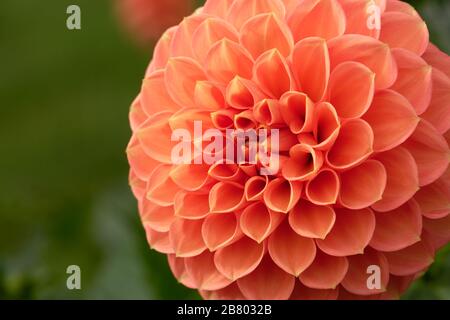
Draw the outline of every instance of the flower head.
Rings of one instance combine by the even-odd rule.
[[[127,152],[131,167],[130,180],[150,246],[166,255],[175,277],[185,286],[198,289],[203,297],[214,299],[315,299],[396,298],[432,263],[436,250],[450,240],[450,172],[449,168],[450,90],[450,58],[429,43],[427,26],[414,9],[404,2],[393,0],[208,0],[204,7],[165,33],[157,44],[140,93],[131,107],[130,118],[133,134]],[[220,162],[208,164],[198,160],[202,153],[192,156],[192,162],[175,164],[171,161],[174,149],[173,132],[181,128],[193,134],[187,145],[201,145],[205,142],[195,137],[194,121],[201,121],[204,130],[216,128],[225,135],[226,129],[278,129],[280,168],[272,175],[261,175],[261,162],[251,163]],[[371,269],[379,279],[370,285]]]

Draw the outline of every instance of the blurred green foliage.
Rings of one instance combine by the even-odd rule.
[[[124,151],[130,135],[127,118],[130,103],[139,90],[144,71],[151,57],[151,50],[139,49],[119,27],[110,0],[60,0],[56,1],[2,0],[0,4],[0,138],[1,144],[0,179],[0,298],[51,299],[93,298],[130,299],[197,299],[199,294],[178,284],[169,271],[165,256],[148,249],[144,233],[139,220],[135,202],[129,190],[127,181],[128,167]],[[450,247],[439,254],[434,265],[411,289],[404,297],[412,299],[450,299]],[[418,1],[435,41],[449,53],[450,47],[449,23],[450,7],[449,2],[429,1]],[[78,4],[82,10],[82,31],[69,31],[66,27],[66,7],[71,4]],[[80,265],[82,272],[82,290],[70,291],[66,289],[66,267],[72,264]]]

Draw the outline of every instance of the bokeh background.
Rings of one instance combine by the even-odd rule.
[[[149,249],[137,213],[136,203],[129,189],[127,180],[128,168],[125,151],[130,134],[128,119],[129,105],[139,90],[144,71],[152,55],[153,40],[144,44],[134,38],[129,29],[124,29],[117,17],[112,0],[0,0],[0,299],[199,299],[198,294],[177,283],[170,273],[165,256]],[[405,293],[404,299],[450,299],[450,245],[439,253],[433,267]],[[411,1],[421,13],[429,27],[433,41],[450,54],[450,1],[429,0],[425,1]],[[82,30],[71,31],[66,28],[66,9],[71,3],[81,6]],[[66,287],[66,267],[73,264],[80,265],[82,290],[69,291]],[[201,4],[202,0],[192,1],[193,9]]]

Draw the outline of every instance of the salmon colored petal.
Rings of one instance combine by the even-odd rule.
[[[135,132],[148,117],[146,113],[144,112],[141,101],[141,94],[139,94],[135,99],[132,104],[130,108],[129,118],[130,126],[133,132]]]
[[[324,240],[316,239],[316,243],[321,250],[326,253],[333,256],[341,257],[358,254],[362,254],[369,243],[372,237],[375,227],[375,217],[373,213],[370,209],[355,210],[341,209],[335,208],[336,220],[333,228]]]
[[[394,49],[392,52],[396,60],[398,67],[398,77],[391,89],[399,93],[408,99],[418,115],[422,114],[428,107],[431,100],[432,90],[432,68],[421,58],[415,54],[405,49]]]
[[[186,272],[192,280],[196,288],[203,290],[216,290],[224,288],[231,284],[231,281],[222,275],[216,268],[214,262],[214,254],[207,251],[199,255],[193,257],[185,258],[185,264]]]
[[[256,103],[264,98],[264,96],[254,83],[252,81],[236,76],[228,85],[226,91],[226,100],[228,104],[232,107],[236,109],[248,109],[253,107]]]
[[[327,45],[324,39],[316,37],[309,37],[311,38],[306,38],[296,43],[292,53],[292,66],[293,74],[297,81],[302,92],[306,94],[314,101],[320,101],[324,95],[327,87],[330,74],[330,66],[329,55]]]
[[[268,177],[266,176],[253,176],[246,182],[244,190],[245,196],[247,201],[255,201],[262,200],[264,192],[268,184]]]
[[[261,202],[255,202],[244,209],[240,217],[240,227],[243,233],[247,235],[250,238],[259,243],[265,240],[279,225],[284,217],[282,213],[272,211],[266,208],[266,206]]]
[[[194,283],[193,279],[191,279],[189,274],[186,272],[185,263],[185,258],[179,258],[177,257],[173,254],[169,254],[167,257],[170,268],[175,277],[178,281],[180,283],[188,287],[189,288],[195,289],[196,287],[195,283]]]
[[[385,292],[389,281],[389,266],[386,257],[381,252],[368,248],[364,254],[348,257],[349,267],[346,275],[342,282],[342,286],[348,291],[354,294],[361,295],[371,295]],[[380,271],[380,289],[373,288],[369,288],[368,283],[368,279],[370,275],[368,272],[370,266],[377,266]]]
[[[170,51],[171,43],[173,37],[179,26],[175,26],[168,29],[161,37],[155,46],[153,53],[153,58],[151,63],[149,67],[146,72],[146,77],[155,71],[159,69],[164,69],[167,63],[167,62],[171,55]]]
[[[450,100],[450,77],[448,77],[442,72],[434,68],[432,72],[433,89],[432,90],[432,98],[429,106],[425,113],[422,114],[422,118],[428,121],[442,134],[450,130],[450,112],[448,112],[448,103]]]
[[[305,286],[298,281],[296,281],[295,287],[289,299],[292,300],[337,300],[339,292],[339,288],[333,289],[315,289]]]
[[[342,35],[345,31],[345,14],[337,0],[305,0],[301,5],[299,4],[289,17],[289,25],[294,36],[295,41],[308,37],[317,36],[328,40],[329,39]]]
[[[230,109],[221,109],[219,110],[211,113],[210,115],[212,122],[217,129],[221,130],[225,130],[233,127],[234,125],[234,116],[238,113],[234,110]]]
[[[388,44],[392,48],[403,48],[415,53],[420,56],[424,53],[428,45],[429,37],[428,29],[424,21],[418,16],[414,16],[399,12],[386,12],[381,17],[381,27],[380,40]]]
[[[208,81],[197,81],[195,86],[194,93],[194,99],[196,107],[200,109],[209,110],[217,110],[225,107],[225,99],[221,90]]]
[[[152,229],[148,224],[144,224],[144,229],[145,227],[147,241],[152,249],[153,249],[161,253],[167,254],[171,254],[175,252],[174,251],[171,243],[169,239],[169,232],[159,232]]]
[[[415,195],[414,198],[418,203],[421,211],[424,216],[430,219],[439,219],[444,217],[450,214],[450,189],[447,184],[443,181],[443,177],[434,182],[421,188]]]
[[[171,157],[173,145],[175,145],[171,138],[172,136],[172,130],[169,125],[168,121],[172,114],[171,112],[162,112],[157,114],[156,114],[150,118],[144,123],[142,125],[136,134],[139,141],[146,154],[157,161],[165,163],[172,163]],[[158,140],[153,138],[158,135]]]
[[[209,209],[208,194],[200,193],[195,193],[179,192],[175,197],[174,202],[174,206],[175,216],[179,217],[192,220],[196,220],[205,218],[209,214]]]
[[[397,0],[387,0],[386,3],[386,12],[401,12],[409,15],[416,16],[418,15],[417,11],[409,4],[405,2]]]
[[[143,209],[141,214],[143,223],[147,224],[151,228],[156,231],[161,232],[168,232],[172,223],[175,219],[174,210],[174,206],[162,207],[154,204],[149,201],[144,201],[143,205]]]
[[[212,165],[209,170],[209,175],[213,178],[220,181],[234,181],[241,182],[244,176],[244,174],[240,169],[238,165],[234,164],[217,163],[217,164]]]
[[[325,168],[325,169],[320,170],[316,176],[306,184],[306,198],[311,202],[318,205],[328,205],[336,203],[338,196],[340,188],[340,183],[338,175],[334,171],[330,169]]]
[[[256,121],[257,121],[261,124],[269,126],[275,125],[283,123],[283,119],[280,111],[281,106],[278,100],[269,99],[265,99],[260,102],[254,106],[253,110],[253,114]]]
[[[192,15],[183,19],[174,33],[171,40],[170,51],[170,57],[185,57],[194,58],[193,48],[192,43],[192,38],[195,31],[205,19],[209,18],[209,15],[200,14]]]
[[[274,211],[279,212],[287,213],[293,208],[300,198],[303,187],[303,184],[300,182],[292,181],[288,181],[282,178],[277,178],[271,181],[270,181],[264,193],[264,202],[268,208]]]
[[[440,219],[430,219],[424,218],[423,222],[424,228],[429,234],[429,238],[432,242],[435,248],[438,249],[450,241],[450,214],[445,217]]]
[[[192,37],[192,45],[195,56],[201,63],[205,62],[208,52],[212,45],[218,41],[226,38],[237,43],[238,37],[237,33],[234,28],[222,19],[214,18],[208,18],[201,23],[195,31]]]
[[[170,96],[166,88],[165,81],[165,74],[164,70],[159,70],[146,77],[143,81],[141,92],[141,97],[142,107],[145,113],[150,116],[161,111],[176,111],[180,109],[180,105],[174,102],[174,101]]]
[[[340,176],[341,185],[339,197],[339,202],[345,207],[351,209],[360,209],[370,206],[381,199],[386,187],[387,180],[387,176],[385,168],[379,161],[373,160],[369,160],[356,167],[342,173]]]
[[[316,254],[316,246],[313,240],[308,238],[303,237],[294,232],[287,221],[286,219],[271,235],[268,242],[268,251],[273,261],[283,270],[297,277],[312,263]]]
[[[232,244],[220,249],[215,252],[214,259],[215,266],[224,276],[233,281],[241,278],[247,275],[257,268],[261,261],[265,252],[264,244],[259,244],[247,237],[244,237]]]
[[[128,162],[133,169],[135,173],[139,178],[144,180],[148,180],[150,176],[153,171],[160,163],[146,154],[143,148],[138,139],[134,136],[131,140],[126,150]]]
[[[311,130],[313,128],[314,116],[314,106],[313,102],[309,99],[307,95],[297,92],[286,92],[280,100],[280,112],[283,119],[293,133],[297,134],[302,132]]]
[[[149,182],[147,186],[147,191],[146,198],[156,204],[163,206],[169,206],[174,204],[174,200],[177,193],[180,189],[173,181],[170,177],[169,174],[171,170],[171,166],[167,165],[161,165],[155,169],[149,179]]]
[[[372,101],[374,95],[375,81],[375,74],[363,64],[355,62],[346,62],[336,66],[336,67],[331,74],[328,89],[329,101],[334,107],[338,115],[343,118],[358,118],[364,114],[368,109]]]
[[[449,147],[445,139],[437,131],[433,126],[424,120],[419,122],[419,123],[415,131],[403,146],[407,148],[414,158],[418,168],[419,178],[419,185],[423,186],[431,183],[440,177],[445,172],[449,165],[450,161],[450,152]]]
[[[135,174],[133,170],[130,170],[129,175],[129,184],[131,188],[133,194],[138,201],[138,202],[142,202],[143,198],[144,198],[147,182],[143,180],[142,180]]]
[[[283,166],[282,169],[282,176],[288,180],[295,181],[305,181],[310,179],[317,174],[323,163],[323,154],[319,151],[315,151],[311,146],[304,144],[297,144],[290,149],[289,154],[289,158]]]
[[[407,201],[417,192],[419,183],[417,166],[414,159],[409,151],[401,147],[396,147],[398,148],[377,155],[376,160],[380,161],[386,169],[387,177],[387,184],[381,200],[375,203],[372,207],[377,211],[384,212],[396,209]]]
[[[237,283],[241,291],[247,299],[256,300],[283,300],[289,298],[294,288],[295,282],[295,277],[285,272],[276,265],[268,255],[267,255],[253,272],[237,281]]]
[[[279,19],[284,19],[285,13],[285,8],[283,4],[280,0],[235,0],[231,6],[227,16],[227,20],[231,22],[239,31],[246,21],[259,14],[266,13],[272,13],[276,15]]]
[[[202,227],[202,236],[205,243],[207,247],[210,251],[215,251],[232,243],[236,241],[242,237],[242,233],[239,227],[239,223],[237,214],[232,213],[225,213],[221,214],[212,214],[207,216],[204,221]]]
[[[356,301],[361,300],[365,301],[372,300],[380,300],[382,294],[367,295],[361,296],[363,295],[358,295],[348,292],[344,287],[340,286],[339,289],[339,293],[338,300],[343,300]]]
[[[283,128],[279,129],[279,144],[278,151],[281,152],[289,151],[292,148],[299,143],[299,141],[297,135],[291,132],[289,128]],[[269,139],[271,142],[271,137]]]
[[[235,281],[228,286],[222,289],[217,290],[213,291],[208,291],[204,290],[200,291],[200,293],[203,298],[203,299],[210,300],[244,300],[245,298],[236,283]]]
[[[203,240],[201,231],[202,229],[203,220],[189,220],[181,218],[176,218],[171,225],[169,233],[170,242],[174,250],[177,257],[192,257],[196,256],[200,254],[206,250],[206,246]]]
[[[370,243],[370,246],[380,251],[390,252],[400,250],[412,245],[419,241],[422,228],[422,218],[419,205],[414,201],[412,200],[392,211],[375,214],[376,222],[376,226],[374,234]]]
[[[389,150],[403,143],[414,131],[419,121],[419,119],[408,100],[396,92],[389,90],[377,92],[369,111],[362,117],[371,125],[374,135],[374,150],[378,152]]]
[[[375,88],[379,90],[388,88],[395,82],[397,75],[397,68],[395,60],[392,55],[389,46],[380,41],[367,36],[352,34],[347,34],[328,41],[328,45],[330,54],[331,67],[332,71],[335,67],[343,62],[350,61],[359,62],[365,65],[375,73]]]
[[[182,164],[173,167],[170,173],[170,177],[179,187],[187,191],[195,191],[199,190],[205,186],[209,182],[208,176],[208,172],[209,166],[205,164]]]
[[[404,276],[411,275],[420,271],[428,267],[434,260],[434,251],[432,247],[425,241],[420,241],[413,245],[398,251],[392,252],[386,252],[385,255],[388,261],[389,265],[389,270],[391,274],[398,276]]]
[[[341,125],[336,111],[330,103],[326,102],[322,102],[315,106],[315,115],[313,131],[314,139],[313,148],[320,150],[328,150],[335,142],[338,137],[340,131]]]
[[[208,0],[203,7],[203,13],[208,14],[222,18],[226,18],[228,11],[232,4],[233,4],[234,0]]]
[[[288,217],[290,225],[295,232],[304,237],[324,239],[332,229],[336,219],[333,207],[316,205],[305,200],[301,199],[297,204],[290,212]]]
[[[354,119],[343,123],[340,129],[339,135],[331,149],[327,152],[326,157],[327,162],[332,168],[339,169],[347,169],[355,166],[368,158],[373,153],[374,135],[370,126],[368,123],[360,119]]]
[[[328,255],[318,250],[313,262],[299,277],[301,283],[310,288],[317,289],[335,289],[344,278],[348,269],[348,261],[346,257],[336,257]]]
[[[382,9],[380,3],[376,3],[376,1],[370,0],[357,1],[351,0],[338,0],[342,7],[345,13],[346,19],[346,27],[345,34],[359,34],[369,36],[378,39],[381,30],[376,27],[376,16],[373,16],[374,19],[370,19],[371,15],[376,15],[378,12],[374,10],[379,10],[380,15],[382,13]],[[384,0],[377,2],[386,2]]]
[[[264,13],[256,16],[248,20],[242,27],[240,31],[240,42],[252,55],[255,60],[263,53],[268,50],[276,48],[282,55],[286,57],[291,53],[293,46],[293,41],[291,32],[285,23],[279,19],[277,17],[274,13]]]
[[[430,65],[444,73],[450,78],[450,57],[439,49],[433,44],[429,43],[427,48],[425,52],[422,56],[423,59]]]
[[[206,60],[205,67],[207,75],[214,81],[222,85],[227,85],[236,76],[240,76],[249,80],[252,76],[253,62],[251,56],[237,43],[224,38],[213,45],[207,55]]]
[[[397,300],[401,299],[401,296],[403,293],[410,285],[414,279],[414,276],[412,276],[400,277],[391,275],[389,278],[389,282],[385,292],[384,292],[380,295],[380,299],[383,300]]]
[[[229,212],[235,211],[240,208],[245,204],[244,191],[243,186],[237,183],[233,182],[219,182],[212,187],[209,194],[209,201],[210,211],[214,213]]]
[[[180,107],[196,108],[194,97],[196,82],[206,80],[206,77],[200,65],[192,59],[184,57],[178,57],[174,58],[170,58],[165,70],[165,85],[170,96]]]
[[[236,115],[235,114],[234,123],[235,129],[240,129],[245,131],[249,130],[254,129],[258,126],[258,123],[255,118],[252,110],[245,110],[240,113]]]
[[[273,49],[266,52],[259,57],[255,63],[253,72],[255,81],[257,82],[262,90],[272,98],[279,99],[284,93],[289,91],[295,87],[290,72],[290,70],[285,59],[277,49]]]

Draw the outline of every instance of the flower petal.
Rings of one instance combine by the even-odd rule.
[[[215,251],[232,243],[236,241],[242,237],[242,233],[239,227],[238,217],[233,213],[225,213],[221,214],[212,214],[207,216],[204,220],[201,231],[203,239],[207,247],[211,251]]]
[[[141,104],[143,109],[146,114],[150,116],[161,111],[176,111],[181,108],[170,96],[166,88],[165,81],[165,74],[164,70],[159,70],[146,77],[143,81],[141,92]]]
[[[195,191],[199,190],[208,184],[209,179],[208,176],[208,172],[209,166],[205,164],[183,164],[172,167],[170,174],[171,179],[181,188],[187,191]]]
[[[280,100],[280,112],[282,117],[284,121],[289,127],[292,132],[296,134],[302,132],[311,130],[313,128],[314,114],[314,106],[313,102],[309,99],[307,95],[301,93],[295,92],[286,92]]]
[[[432,183],[427,185],[423,187],[415,194],[414,199],[418,202],[421,211],[424,216],[430,219],[439,219],[444,217],[450,214],[450,189],[449,187],[442,178],[440,178]]]
[[[250,238],[259,243],[266,239],[279,225],[284,217],[284,214],[267,209],[265,205],[261,202],[255,202],[244,209],[240,218],[240,227],[243,233],[247,235]]]
[[[171,225],[169,233],[169,237],[171,245],[173,248],[177,257],[192,257],[196,256],[200,254],[206,250],[206,246],[203,240],[202,236],[201,231],[203,220],[189,220],[181,218],[176,218]]]
[[[296,281],[294,289],[289,299],[292,300],[336,300],[338,296],[339,290],[339,286],[335,289],[313,289],[307,286],[304,286],[300,281]]]
[[[300,197],[304,185],[300,182],[288,181],[282,178],[277,178],[271,181],[270,181],[264,193],[264,202],[268,208],[274,211],[286,213],[290,211],[298,201]]]
[[[449,56],[443,52],[434,45],[430,42],[425,52],[422,56],[423,59],[430,65],[444,73],[450,78],[450,56]]]
[[[272,13],[276,15],[279,19],[284,19],[285,13],[285,8],[283,4],[280,0],[235,0],[231,6],[227,17],[227,21],[230,21],[235,26],[237,30],[240,30],[244,23],[253,17],[259,14],[266,13]]]
[[[315,106],[315,116],[313,128],[313,132],[315,143],[311,145],[316,149],[321,150],[328,150],[335,142],[338,137],[340,131],[341,125],[336,111],[330,103],[326,102],[322,102]]]
[[[310,179],[317,174],[323,163],[323,157],[321,152],[314,150],[311,146],[304,144],[297,144],[290,149],[289,154],[289,158],[284,164],[282,169],[282,173],[283,177],[287,180],[296,181],[305,181]]]
[[[392,252],[386,252],[385,255],[388,261],[389,265],[389,270],[391,274],[398,276],[405,276],[414,274],[428,267],[433,262],[434,258],[434,251],[432,247],[425,241],[419,241],[413,245],[398,251]]]
[[[199,193],[179,192],[175,197],[174,203],[174,207],[175,215],[179,217],[192,220],[196,220],[205,218],[209,214],[209,209],[208,194],[203,193]]]
[[[226,100],[228,104],[232,107],[236,109],[249,109],[253,107],[256,103],[265,97],[257,87],[256,84],[249,80],[236,76],[228,85],[226,91]]]
[[[268,184],[268,177],[266,176],[252,176],[246,183],[244,189],[245,196],[247,201],[255,201],[262,200],[264,192]]]
[[[320,170],[316,176],[306,184],[306,198],[311,202],[318,205],[328,205],[336,203],[340,188],[340,183],[339,178],[335,171],[331,169],[327,168]]]
[[[244,190],[243,186],[237,183],[233,182],[219,182],[214,185],[210,191],[209,198],[210,211],[214,213],[228,212],[232,212],[242,207],[245,202],[244,194]]]
[[[143,205],[143,209],[141,214],[143,223],[147,225],[154,230],[160,232],[168,232],[172,223],[175,218],[174,211],[174,207],[170,206],[164,207],[156,205],[151,202],[147,200],[144,200]]]
[[[190,278],[189,274],[187,274],[185,264],[185,258],[181,258],[177,257],[173,254],[170,254],[167,256],[168,260],[169,266],[171,270],[178,282],[186,286],[186,287],[194,289],[196,286],[193,280],[193,279]]]

